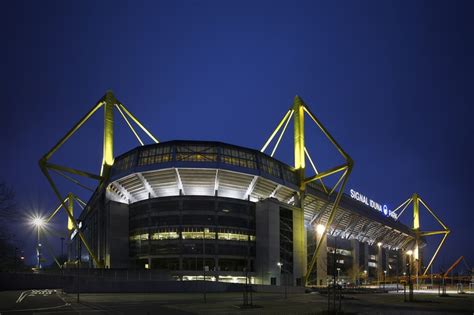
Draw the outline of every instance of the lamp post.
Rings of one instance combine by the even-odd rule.
[[[378,242],[377,244],[378,248],[378,255],[377,260],[378,264],[377,269],[377,277],[378,287],[380,290],[380,286],[381,270],[378,268],[381,267],[383,262],[382,257],[382,251],[381,253],[383,243],[382,242]]]
[[[386,278],[387,270],[384,270],[383,273],[384,273],[383,284],[383,288],[385,291],[385,286]]]
[[[37,231],[37,248],[36,246],[37,254],[37,268],[40,269],[41,269],[41,249],[40,236],[40,232],[41,228],[45,223],[44,219],[41,217],[35,217],[32,222],[35,227],[36,227]]]
[[[368,277],[367,270],[364,270],[365,285],[367,285],[367,279]]]
[[[203,231],[203,240],[202,244],[203,248],[202,252],[203,254],[202,260],[203,268],[203,291],[204,303],[207,303],[206,284],[206,274],[205,255],[205,244],[206,232],[210,233],[208,228],[204,228]]]
[[[413,285],[411,281],[411,259],[413,252],[412,250],[408,250],[406,253],[408,257],[408,264],[407,262],[408,270],[408,276],[409,294],[409,301],[412,302],[413,300]]]

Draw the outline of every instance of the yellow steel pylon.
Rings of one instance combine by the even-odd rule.
[[[73,199],[79,202],[76,197],[71,192],[67,198],[63,198],[57,186],[51,176],[48,170],[53,170],[81,187],[93,190],[83,185],[78,181],[63,173],[64,172],[71,174],[93,179],[98,180],[98,184],[97,191],[102,191],[109,178],[111,168],[114,162],[114,109],[118,110],[142,146],[143,142],[127,118],[127,116],[147,134],[155,143],[159,142],[138,120],[135,116],[131,114],[119,100],[117,100],[111,91],[107,91],[106,93],[86,115],[82,118],[59,140],[57,144],[44,155],[39,161],[39,166],[46,177],[61,205],[48,217],[47,221],[50,221],[61,208],[65,209],[68,216],[68,231],[76,230],[85,248],[97,267],[101,267],[102,263],[92,251],[76,221],[73,214]],[[96,111],[104,107],[103,157],[101,167],[100,174],[95,174],[69,167],[55,164],[49,162],[50,159],[57,150],[78,130],[83,126]]]
[[[397,214],[397,220],[401,217],[410,204],[414,205],[413,206],[413,228],[412,228],[415,233],[415,242],[413,252],[413,258],[416,262],[415,267],[415,275],[418,279],[420,272],[419,249],[420,238],[426,236],[438,235],[442,234],[443,236],[438,246],[429,263],[425,269],[422,275],[425,276],[432,264],[438,253],[445,241],[450,231],[447,227],[438,217],[422,198],[415,192],[412,196],[400,205],[394,210],[391,212]],[[420,204],[426,208],[426,209],[435,219],[441,226],[444,229],[435,231],[421,231],[420,218]],[[396,212],[400,210],[399,214]]]
[[[298,174],[299,190],[299,205],[302,211],[304,210],[304,201],[306,184],[315,181],[320,181],[324,191],[330,196],[339,186],[339,188],[326,224],[325,229],[320,238],[306,272],[305,279],[305,284],[308,285],[308,280],[318,256],[319,251],[335,216],[342,195],[349,176],[352,170],[354,163],[350,156],[345,152],[328,131],[316,117],[300,97],[296,96],[292,105],[263,146],[260,152],[264,152],[281,129],[282,130],[270,155],[273,156],[278,146],[291,118],[293,117],[294,127],[294,167]],[[305,139],[304,122],[305,114],[309,116],[328,140],[333,144],[345,161],[345,163],[321,172],[318,171],[309,153],[305,144]],[[342,173],[339,179],[330,191],[327,190],[322,179],[337,173]],[[305,174],[306,165],[306,156],[316,174],[316,175],[307,178]]]

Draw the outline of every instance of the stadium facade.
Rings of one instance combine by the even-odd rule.
[[[216,142],[194,141],[172,141],[138,147],[116,158],[106,190],[95,194],[80,218],[82,228],[93,251],[99,260],[104,261],[105,268],[163,269],[168,271],[173,278],[186,280],[203,279],[203,269],[208,280],[243,282],[248,276],[252,283],[302,285],[307,266],[319,235],[317,228],[327,221],[328,209],[334,200],[328,197],[319,183],[308,183],[302,212],[296,201],[299,188],[297,172],[291,167],[257,150]],[[403,273],[404,269],[402,250],[416,238],[411,229],[390,217],[362,202],[343,194],[337,213],[309,280],[311,284],[325,285],[330,281],[336,267],[339,281],[351,283],[371,282]],[[83,259],[93,265],[92,260],[84,252]],[[70,253],[74,258],[76,246],[73,242]]]

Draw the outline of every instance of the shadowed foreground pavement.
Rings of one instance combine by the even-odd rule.
[[[322,313],[327,310],[327,297],[319,294],[290,294],[286,300],[282,294],[270,293],[254,293],[254,302],[259,308],[241,310],[238,305],[242,304],[242,293],[217,293],[207,294],[207,303],[203,303],[203,295],[192,293],[156,293],[142,294],[136,293],[84,294],[80,294],[80,303],[76,303],[76,295],[59,292],[51,294],[42,294],[26,297],[19,303],[15,303],[22,292],[17,291],[0,292],[0,310],[2,314],[31,314],[35,313],[46,314],[207,314],[315,314]],[[435,295],[425,294],[416,294],[416,302],[410,303],[403,302],[403,295],[397,294],[359,294],[355,295],[346,295],[342,302],[342,310],[347,313],[356,314],[474,314],[474,294],[457,295],[441,298]]]

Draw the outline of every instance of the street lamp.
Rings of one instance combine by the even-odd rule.
[[[368,277],[367,272],[368,274],[367,270],[364,270],[365,283],[367,286],[367,279]]]
[[[43,218],[38,216],[33,218],[32,223],[37,229],[37,268],[40,269],[41,269],[41,251],[40,234],[40,230],[43,225],[44,227],[45,222]]]
[[[319,236],[323,234],[325,230],[325,226],[321,224],[317,224],[316,227],[316,231]]]
[[[283,263],[279,262],[277,262],[277,266],[279,267],[280,271],[280,283],[282,283],[282,273],[283,275],[282,269]],[[285,281],[284,290],[285,295],[285,299],[287,299],[287,286],[286,282],[288,281]],[[286,278],[285,280],[287,280]]]
[[[340,274],[341,268],[338,267],[337,270],[337,282],[336,280],[337,284],[340,280],[339,281],[340,277]]]

